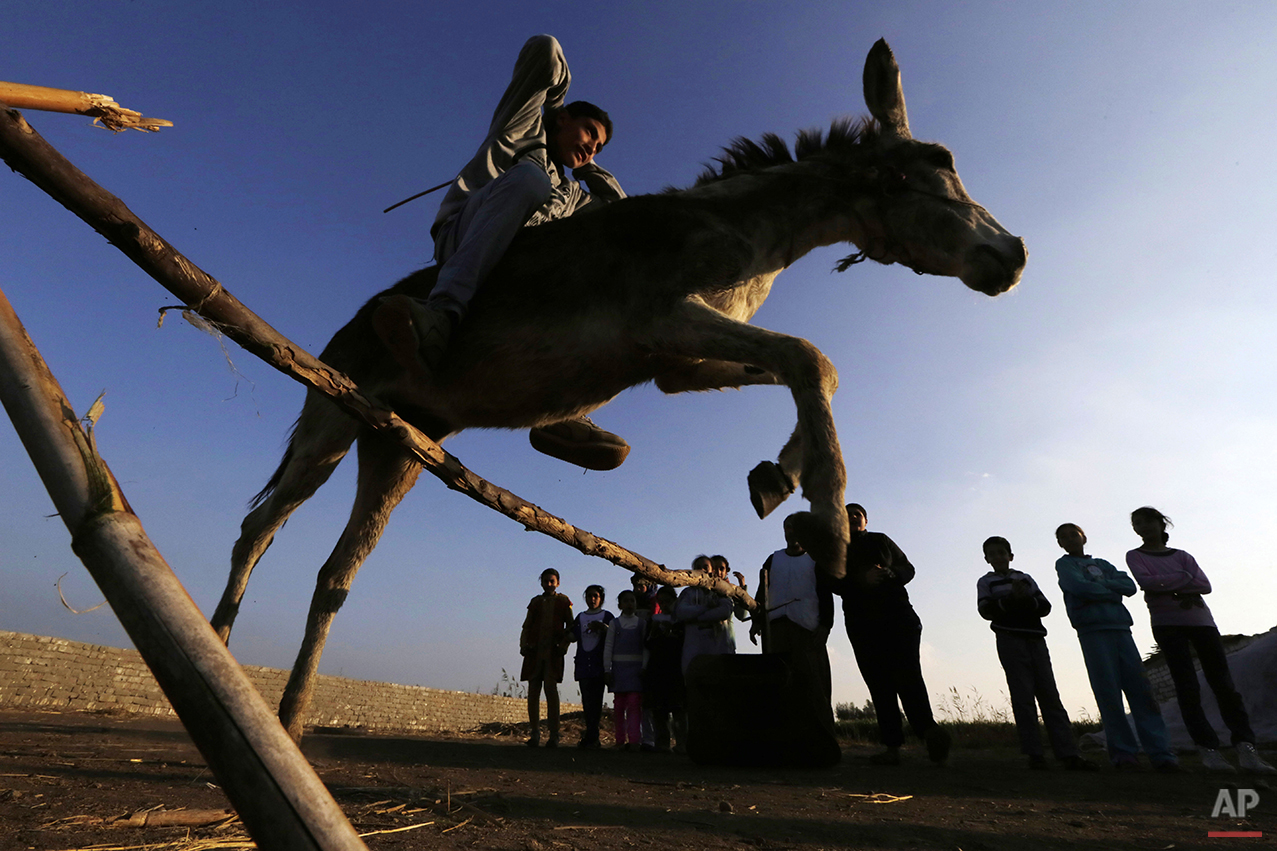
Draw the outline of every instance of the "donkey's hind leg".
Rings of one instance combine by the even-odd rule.
[[[258,498],[258,504],[241,523],[241,535],[233,547],[231,570],[226,587],[210,621],[222,642],[227,642],[253,569],[272,542],[275,534],[293,512],[323,485],[346,454],[360,429],[359,423],[341,411],[330,400],[310,391],[280,466]]]
[[[305,635],[280,704],[280,720],[294,741],[300,741],[308,707],[312,697],[314,679],[335,614],[344,602],[354,578],[363,562],[375,546],[393,510],[415,483],[421,470],[420,464],[398,444],[371,432],[360,435],[357,448],[359,465],[357,494],[349,520],[335,548],[320,570],[307,619]]]

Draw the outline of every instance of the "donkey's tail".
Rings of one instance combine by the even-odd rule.
[[[300,417],[294,423],[290,430],[289,440],[286,450],[280,463],[262,490],[252,497],[248,504],[250,510],[257,508],[273,493],[283,479],[284,474],[294,455],[294,442]]]

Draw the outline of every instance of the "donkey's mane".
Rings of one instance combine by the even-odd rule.
[[[871,117],[835,119],[827,134],[818,129],[803,130],[798,133],[792,154],[785,140],[773,133],[765,134],[758,142],[739,136],[696,178],[694,186],[700,186],[741,174],[801,160],[827,152],[837,153],[856,149],[865,144],[872,144],[878,136],[878,125]]]

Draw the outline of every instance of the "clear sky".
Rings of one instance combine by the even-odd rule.
[[[1215,584],[1209,601],[1222,631],[1256,633],[1274,626],[1277,364],[1277,203],[1271,162],[1277,3],[1256,2],[748,2],[468,4],[15,0],[9,4],[0,79],[109,94],[126,106],[176,123],[158,134],[108,134],[78,117],[28,112],[27,119],[59,150],[279,330],[315,354],[367,297],[428,261],[437,195],[384,215],[383,207],[453,176],[481,139],[523,40],[542,31],[560,38],[574,76],[570,96],[603,104],[618,128],[600,160],[632,195],[685,184],[733,137],[793,132],[864,112],[860,75],[869,46],[885,36],[899,58],[914,135],[949,145],[970,193],[1029,245],[1030,262],[1018,289],[993,301],[951,281],[883,266],[830,274],[844,246],[814,252],[781,276],[755,323],[810,339],[833,359],[842,380],[833,405],[849,474],[848,498],[867,506],[870,528],[890,534],[919,570],[909,592],[923,621],[923,673],[936,700],[952,688],[1006,705],[993,637],[974,609],[983,538],[1000,533],[1056,604],[1048,637],[1067,708],[1095,710],[1054,577],[1056,525],[1075,521],[1090,534],[1090,552],[1123,566],[1132,508],[1152,503],[1177,521],[1170,542],[1193,553]],[[206,614],[219,597],[245,504],[275,468],[304,390],[251,356],[172,317],[157,330],[157,309],[175,300],[79,220],[7,168],[0,176],[0,284],[79,411],[107,391],[97,442],[152,538]],[[446,446],[475,471],[576,524],[675,568],[701,552],[723,553],[756,584],[758,564],[781,545],[781,511],[759,522],[747,502],[746,471],[779,450],[794,424],[793,400],[779,387],[669,398],[649,386],[626,392],[594,418],[632,443],[630,459],[615,473],[586,473],[535,453],[522,433],[464,433]],[[321,673],[485,692],[518,665],[517,630],[542,568],[557,566],[576,605],[587,582],[621,590],[629,576],[452,493],[427,475],[401,505],[335,621]],[[125,647],[129,641],[108,608],[76,616],[58,602],[56,580],[77,610],[101,601],[13,430],[0,425],[0,628]],[[354,495],[352,458],[278,536],[252,580],[230,647],[244,664],[291,666],[317,569],[336,540]],[[831,638],[836,701],[867,698],[841,629]],[[1139,598],[1129,601],[1142,651],[1153,643]]]

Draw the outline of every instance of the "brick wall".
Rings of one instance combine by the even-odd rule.
[[[114,712],[173,716],[174,712],[137,651],[91,645],[61,639],[0,631],[0,707]],[[522,699],[349,679],[319,675],[308,724],[320,726],[353,727],[379,731],[432,732],[468,730],[490,722],[513,723],[526,720],[526,702]],[[270,707],[278,706],[289,671],[244,665],[244,671]],[[563,704],[563,712],[579,711],[579,705]]]

